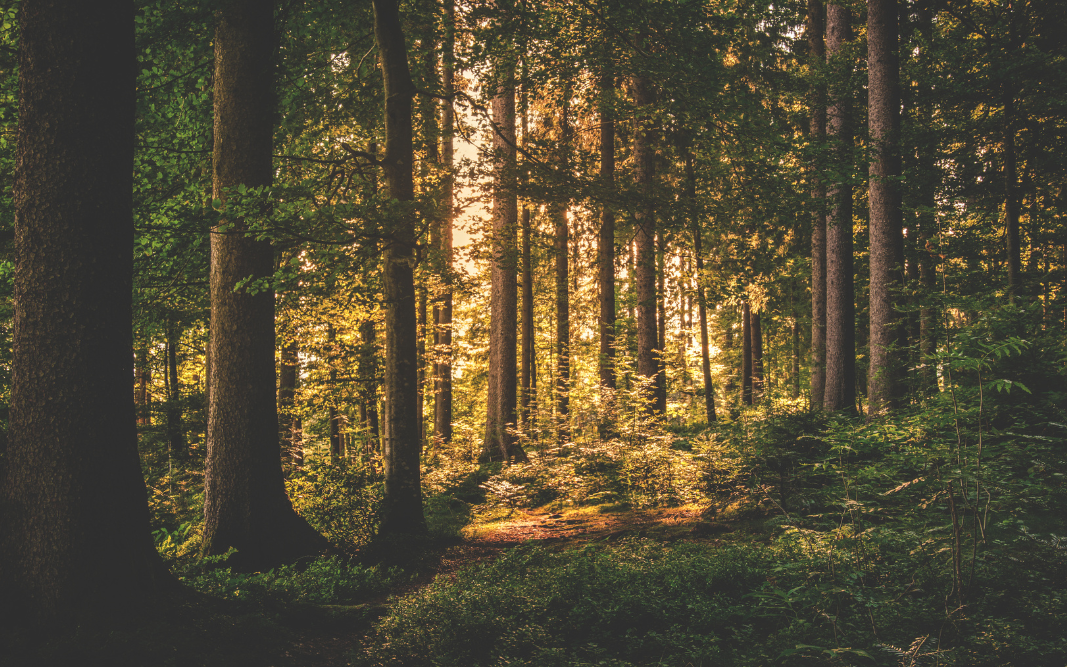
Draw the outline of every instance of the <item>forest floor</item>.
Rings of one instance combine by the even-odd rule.
[[[399,551],[404,552],[400,557],[411,576],[403,585],[388,594],[359,606],[361,611],[370,611],[372,619],[387,613],[392,602],[429,585],[439,577],[452,577],[460,569],[490,561],[509,549],[531,542],[560,550],[577,547],[596,542],[611,543],[627,538],[644,538],[661,542],[692,541],[716,544],[738,527],[734,522],[719,521],[698,506],[636,510],[623,506],[608,504],[555,512],[542,508],[529,510],[515,509],[497,519],[468,525],[461,540],[446,544],[433,544],[409,549],[402,545],[392,545],[364,555],[367,560],[385,562],[396,559]],[[291,644],[285,647],[271,667],[341,667],[349,665],[351,655],[360,649],[370,628],[365,622],[346,627],[342,624],[329,624],[331,628],[347,632],[324,633],[318,628],[310,628],[297,634]]]

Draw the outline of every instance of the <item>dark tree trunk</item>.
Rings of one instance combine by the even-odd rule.
[[[612,390],[616,387],[614,364],[615,324],[616,317],[615,272],[615,214],[611,200],[615,185],[615,129],[612,106],[615,83],[609,54],[605,59],[600,82],[600,172],[601,184],[604,189],[604,200],[602,204],[601,223],[598,239],[598,269],[600,342],[599,375],[601,387]]]
[[[484,459],[526,462],[527,456],[509,429],[516,426],[516,334],[517,328],[516,297],[516,227],[517,220],[515,122],[515,97],[514,64],[502,65],[501,81],[492,103],[494,134],[494,174],[490,349],[487,407],[486,434],[482,455]]]
[[[742,307],[742,356],[741,365],[742,387],[742,404],[747,405],[753,405],[753,365],[751,323],[751,311],[749,302],[743,302]]]
[[[826,213],[825,208],[826,188],[822,179],[816,173],[812,191],[813,207],[811,281],[812,315],[810,405],[815,409],[823,406],[826,375],[826,250]],[[807,31],[809,54],[813,68],[820,66],[825,59],[824,20],[824,8],[821,0],[808,0]],[[819,84],[812,92],[811,113],[809,132],[812,142],[818,146],[825,142],[826,124],[825,89]]]
[[[327,399],[328,405],[328,432],[331,464],[337,466],[345,459],[345,452],[341,441],[340,426],[340,416],[337,407],[337,399],[339,394],[337,384],[338,377],[337,366],[338,351],[336,341],[336,331],[334,325],[329,323],[328,328],[327,356],[329,385],[329,390]]]
[[[521,370],[522,420],[524,428],[528,428],[531,417],[531,409],[536,398],[536,377],[535,336],[533,316],[533,275],[531,253],[531,213],[528,207],[524,205],[522,213],[522,322],[522,357]]]
[[[445,290],[434,310],[435,332],[435,388],[434,433],[437,440],[446,443],[452,441],[452,310],[453,230],[454,182],[453,168],[454,150],[454,108],[451,99],[446,99],[442,104],[442,146],[441,161],[446,170],[442,190],[442,205],[444,216],[438,223],[438,238],[434,246],[438,253],[438,259]],[[445,4],[446,13],[444,31],[442,63],[443,77],[443,91],[446,97],[450,98],[453,93],[455,27],[454,0],[447,0]]]
[[[361,344],[362,348],[359,363],[359,370],[362,389],[361,414],[361,422],[366,430],[375,450],[379,448],[380,433],[378,407],[378,365],[379,351],[376,342],[376,328],[373,320],[367,319],[362,322],[360,326]]]
[[[294,468],[302,464],[301,437],[298,419],[295,414],[295,394],[299,384],[299,347],[296,339],[282,346],[278,394],[279,414],[279,436],[283,461],[288,459]]]
[[[702,281],[703,267],[701,232],[699,225],[694,225],[694,252],[696,259],[696,286],[700,327],[701,354],[703,381],[705,396],[706,416],[708,423],[716,421],[717,417],[716,412],[714,390],[711,377],[708,326],[706,302]]]
[[[656,308],[656,264],[655,237],[656,229],[653,204],[654,150],[652,144],[651,118],[647,108],[652,102],[651,84],[644,76],[635,76],[631,84],[636,108],[633,153],[635,183],[639,192],[644,199],[635,214],[636,233],[635,238],[636,254],[635,265],[637,332],[637,374],[649,384],[647,395],[648,411],[658,412],[658,385],[659,363],[656,354],[658,339]]]
[[[845,179],[831,183],[827,196],[829,205],[827,220],[827,274],[826,382],[824,392],[824,408],[829,411],[855,410],[855,311],[854,296],[852,198],[851,187]],[[838,170],[847,173],[851,170],[851,155],[852,135],[849,115],[848,90],[833,90],[828,111],[828,133],[834,143],[834,159]],[[831,3],[827,9],[827,57],[832,64],[842,71],[852,69],[841,53],[846,42],[851,39],[851,17],[849,8]]]
[[[428,304],[428,295],[425,286],[418,289],[417,330],[417,390],[416,415],[419,445],[420,450],[425,447],[426,441],[425,410],[425,396],[427,384],[427,361],[426,340],[429,330],[427,326]]]
[[[757,310],[750,313],[751,359],[752,378],[751,382],[753,403],[757,404],[761,401],[764,391],[763,345],[762,327],[760,314]]]
[[[385,493],[382,504],[380,534],[425,532],[421,485],[420,454],[420,425],[414,420],[419,402],[416,305],[413,269],[417,222],[415,211],[405,209],[394,222],[392,232],[387,240],[383,260],[384,299],[387,305],[385,319],[386,364],[385,373],[385,438],[383,446]],[[375,32],[384,81],[386,142],[383,168],[389,197],[403,204],[414,201],[413,162],[412,101],[415,90],[411,78],[397,0],[374,0]]]
[[[656,399],[657,411],[661,414],[666,414],[667,391],[666,384],[666,305],[665,274],[666,240],[662,231],[657,234],[656,269],[657,282],[656,297],[657,329],[656,359],[657,363],[656,386]]]
[[[230,561],[242,569],[267,568],[325,550],[327,541],[295,513],[285,491],[277,440],[278,424],[275,388],[274,293],[269,289],[255,294],[234,288],[240,280],[272,277],[274,265],[271,244],[243,233],[252,221],[230,218],[228,232],[213,230],[211,237],[211,391],[208,421],[208,451],[205,476],[203,555],[219,555],[234,547],[239,551]],[[214,198],[226,202],[229,188],[267,186],[272,182],[273,84],[274,36],[273,3],[236,0],[221,13],[215,35],[214,118]]]
[[[137,410],[137,424],[142,425],[149,425],[151,421],[149,384],[151,380],[151,372],[147,348],[141,348],[136,354],[135,379],[137,386],[135,391]]]
[[[556,292],[556,309],[557,375],[556,380],[557,442],[562,445],[570,440],[568,415],[569,411],[570,377],[570,326],[569,303],[569,231],[567,217],[567,202],[561,202],[553,205],[553,215],[555,224],[554,241]],[[559,143],[561,155],[559,161],[560,169],[566,173],[569,166],[568,151],[570,136],[568,113],[569,95],[565,93],[560,118],[560,132]]]
[[[897,406],[902,393],[906,340],[897,302],[903,283],[903,228],[899,179],[901,174],[899,65],[897,51],[898,31],[897,0],[868,0],[868,62],[869,128],[874,155],[869,167],[870,247],[870,363],[868,375],[868,419]]]
[[[917,255],[922,304],[919,311],[919,386],[922,393],[937,393],[938,385],[933,356],[935,352],[939,317],[937,311],[929,302],[936,287],[936,269],[937,253],[933,246],[937,228],[937,184],[939,180],[935,159],[936,139],[933,135],[933,87],[926,83],[920,91],[919,111],[922,125],[925,130],[918,146],[918,160],[919,182],[916,188],[919,200]],[[932,37],[933,27],[932,13],[928,3],[919,3],[917,10],[919,28],[927,45]],[[929,59],[925,48],[918,53],[923,62]]]
[[[800,361],[801,357],[800,340],[800,328],[799,317],[794,313],[791,329],[792,339],[792,359],[791,382],[791,388],[790,397],[795,400],[800,396]]]
[[[179,342],[179,332],[174,324],[170,324],[168,328],[166,349],[167,355],[168,389],[167,412],[167,427],[169,450],[170,456],[178,460],[184,460],[188,455],[182,419],[180,383],[178,375],[178,367],[177,350]]]
[[[1020,289],[1021,273],[1021,246],[1019,225],[1020,209],[1017,179],[1017,163],[1014,116],[1015,112],[1014,88],[1010,82],[1006,82],[1004,97],[1004,181],[1006,244],[1009,294],[1014,297]]]
[[[13,360],[8,444],[0,490],[0,614],[12,627],[16,623],[38,624],[52,633],[70,628],[77,619],[113,614],[132,615],[145,611],[152,596],[171,582],[151,540],[145,489],[137,451],[133,395],[131,390],[133,234],[132,201],[135,70],[133,2],[104,0],[78,3],[24,0],[19,10],[19,118],[14,189],[15,237]]]

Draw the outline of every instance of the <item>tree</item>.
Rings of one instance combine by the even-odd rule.
[[[133,172],[135,64],[133,3],[121,0],[72,3],[49,0],[26,0],[20,6],[18,168],[14,186],[16,263],[10,434],[0,491],[0,612],[11,618],[66,629],[75,618],[101,614],[136,614],[171,582],[151,540],[145,488],[137,452],[132,384],[132,176]]]
[[[211,335],[209,351],[211,390],[208,411],[208,450],[205,473],[203,555],[220,555],[235,547],[238,552],[231,560],[237,567],[251,569],[267,568],[324,551],[326,540],[294,511],[285,491],[278,444],[278,420],[275,390],[275,350],[274,291],[268,288],[238,288],[238,283],[268,280],[274,272],[274,254],[270,242],[256,239],[252,220],[229,215],[211,233]],[[223,204],[237,198],[238,192],[269,186],[273,178],[272,162],[274,43],[274,3],[251,0],[234,0],[220,13],[215,34],[215,112],[213,197]]]
[[[812,190],[813,207],[811,265],[811,288],[812,310],[810,400],[812,407],[821,408],[824,400],[826,348],[826,216],[825,207],[826,189],[823,179],[816,175]],[[825,58],[824,25],[824,7],[821,0],[807,0],[807,33],[809,56],[813,69],[820,66]],[[826,139],[826,118],[825,95],[822,85],[817,82],[812,91],[809,131],[810,140],[818,146]]]
[[[556,364],[557,368],[556,387],[556,405],[559,445],[569,441],[568,419],[570,388],[570,309],[568,280],[569,232],[567,217],[567,201],[563,200],[552,204],[552,212],[554,220],[554,247],[556,294]],[[563,93],[559,124],[559,170],[566,175],[569,167],[569,157],[570,125],[568,116],[569,90]]]
[[[434,430],[435,438],[447,443],[452,439],[452,321],[453,295],[451,289],[453,262],[454,175],[453,171],[455,122],[453,97],[454,91],[455,61],[455,0],[446,0],[445,5],[445,18],[442,61],[443,91],[445,98],[442,104],[442,138],[441,161],[445,171],[442,198],[443,217],[437,221],[437,240],[436,247],[440,272],[444,277],[445,289],[434,309],[435,389]]]
[[[391,235],[387,240],[383,258],[386,354],[385,383],[386,405],[385,409],[386,435],[383,451],[385,474],[385,494],[382,505],[380,534],[425,532],[420,475],[420,425],[414,418],[419,398],[416,311],[413,267],[417,222],[416,213],[411,207],[414,197],[413,168],[412,101],[415,91],[411,78],[397,0],[374,0],[375,30],[384,83],[386,143],[382,164],[389,196],[397,202],[396,221]]]
[[[636,227],[635,234],[636,258],[635,272],[637,311],[637,374],[650,384],[646,400],[650,412],[658,411],[658,378],[660,371],[660,363],[655,352],[659,346],[656,310],[656,253],[655,242],[656,228],[652,196],[655,152],[652,143],[650,108],[653,101],[650,81],[645,76],[637,75],[632,78],[631,85],[635,110],[635,123],[633,150],[634,174],[635,183],[643,200],[634,215]]]
[[[868,0],[867,25],[868,47],[868,121],[875,156],[869,166],[870,248],[870,365],[868,377],[868,419],[895,406],[902,392],[904,332],[895,302],[903,285],[902,272],[904,266],[902,216],[899,183],[901,172],[900,141],[900,108],[897,13],[897,0]]]
[[[851,65],[842,51],[851,37],[851,14],[848,8],[840,4],[827,4],[827,57],[836,74],[828,111],[828,134],[832,141],[834,165],[838,174],[828,188],[826,291],[827,295],[826,360],[826,382],[824,392],[824,408],[829,411],[855,410],[855,320],[853,256],[852,190],[847,175],[851,170],[851,125],[847,81]]]
[[[615,185],[615,129],[612,105],[615,83],[611,62],[610,48],[602,65],[600,76],[600,107],[599,111],[600,137],[600,177],[605,196],[601,206],[601,224],[598,237],[598,276],[600,345],[599,352],[599,372],[600,384],[603,388],[614,390],[616,386],[614,358],[616,308],[615,279],[615,213],[611,203],[611,195]]]

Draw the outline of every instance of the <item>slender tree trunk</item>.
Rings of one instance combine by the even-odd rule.
[[[1020,211],[1017,178],[1017,164],[1014,117],[1015,113],[1014,89],[1010,82],[1006,82],[1004,97],[1004,182],[1006,243],[1009,295],[1014,296],[1020,288],[1021,274],[1021,246],[1019,225]]]
[[[14,189],[15,239],[13,361],[8,443],[0,489],[0,617],[38,625],[53,633],[71,628],[78,619],[107,614],[134,615],[146,610],[152,596],[170,581],[151,540],[145,490],[137,452],[134,405],[131,387],[133,337],[131,296],[133,243],[132,192],[135,76],[134,9],[132,2],[111,0],[77,3],[23,0],[19,13],[19,119]]]
[[[647,108],[652,102],[651,83],[644,76],[635,76],[631,82],[636,110],[633,153],[635,185],[644,199],[635,213],[636,234],[635,239],[636,253],[635,266],[637,326],[637,373],[650,384],[647,396],[648,411],[658,412],[658,385],[659,363],[655,352],[659,345],[658,338],[656,310],[656,262],[655,237],[656,229],[653,204],[654,150],[652,144],[651,119]]]
[[[427,361],[426,340],[429,330],[427,326],[428,304],[428,296],[426,288],[422,286],[418,290],[417,327],[417,388],[416,417],[420,452],[425,447],[426,441],[425,410],[425,396],[427,384]]]
[[[702,282],[703,266],[701,231],[698,224],[694,224],[693,236],[694,240],[694,252],[696,259],[696,286],[700,327],[701,353],[704,393],[705,391],[706,420],[710,423],[717,420],[714,390],[711,375],[706,301]]]
[[[570,364],[569,266],[569,231],[567,217],[567,202],[560,202],[552,206],[555,225],[554,242],[556,289],[556,309],[557,375],[556,380],[557,442],[562,445],[570,440],[569,420]],[[565,93],[560,116],[560,130],[559,143],[561,155],[559,161],[561,170],[565,172],[569,169],[568,149],[570,134],[568,114],[569,93]]]
[[[827,275],[826,383],[824,391],[824,408],[829,411],[855,410],[855,319],[853,257],[852,190],[847,181],[839,180],[832,183],[827,194],[830,209],[827,218]],[[852,138],[847,90],[833,90],[831,97],[831,105],[828,110],[828,133],[834,143],[834,159],[838,169],[846,173],[850,171]],[[850,64],[844,62],[841,53],[845,43],[851,39],[851,17],[849,8],[838,4],[828,4],[827,51],[828,60],[839,69],[850,69]]]
[[[757,404],[762,400],[764,391],[763,344],[763,337],[760,311],[750,312],[750,326],[751,346],[752,400],[753,404]]]
[[[598,268],[600,339],[599,376],[601,388],[612,390],[616,388],[614,364],[615,324],[616,317],[615,272],[615,213],[611,199],[615,185],[615,129],[612,106],[615,84],[610,52],[603,65],[600,80],[600,179],[605,192],[601,215],[601,225],[598,238]]]
[[[212,232],[211,295],[211,391],[208,422],[208,452],[205,475],[203,555],[219,555],[234,547],[239,551],[230,561],[242,569],[267,568],[325,550],[327,541],[294,512],[285,490],[277,441],[278,423],[275,389],[274,295],[271,289],[252,294],[246,290],[234,290],[239,280],[271,277],[274,268],[273,251],[269,243],[245,234],[251,220],[227,219],[229,230]],[[222,12],[215,35],[214,120],[214,198],[226,202],[230,188],[269,186],[272,181],[272,165],[274,42],[273,3],[235,0]]]
[[[453,256],[454,180],[453,168],[454,154],[454,109],[451,97],[454,92],[454,68],[455,12],[454,0],[446,0],[442,63],[443,67],[443,91],[447,99],[442,102],[442,149],[441,160],[446,171],[443,184],[442,201],[444,216],[438,224],[439,237],[434,245],[437,250],[445,291],[435,309],[435,391],[434,428],[435,438],[446,443],[452,440],[452,309],[453,303],[452,286]]]
[[[486,435],[482,455],[484,459],[526,462],[527,456],[509,429],[516,426],[516,271],[517,257],[516,246],[517,200],[516,193],[515,102],[514,63],[504,65],[500,84],[492,103],[495,160],[494,165],[494,192],[492,253],[490,351],[487,405]]]
[[[657,236],[657,250],[656,254],[657,266],[656,274],[657,278],[656,300],[657,328],[656,362],[657,360],[656,393],[657,411],[661,414],[665,414],[667,397],[666,380],[666,316],[665,269],[666,241],[662,230]]]
[[[920,90],[919,111],[923,132],[918,146],[917,157],[919,176],[916,188],[919,200],[919,213],[917,223],[918,265],[922,304],[919,311],[919,386],[922,393],[937,393],[938,387],[934,358],[939,317],[929,301],[936,288],[936,269],[937,253],[933,246],[937,230],[937,187],[939,180],[935,159],[937,140],[933,134],[933,87],[926,83]],[[928,2],[918,4],[917,10],[919,29],[924,38],[925,44],[929,44],[933,34],[933,19]],[[929,58],[925,47],[919,53],[920,62],[926,64]]]
[[[300,449],[299,419],[295,416],[295,397],[299,382],[299,343],[294,339],[284,345],[281,351],[281,362],[279,376],[278,403],[279,409],[279,438],[281,446],[281,455],[283,460],[289,460],[292,467],[298,467],[297,460],[303,461]]]
[[[385,324],[386,359],[385,378],[385,409],[386,435],[383,447],[385,493],[382,504],[380,534],[426,532],[422,503],[420,459],[420,425],[413,420],[419,402],[416,303],[413,270],[417,220],[414,210],[405,210],[394,223],[383,257],[383,278],[386,307]],[[403,204],[414,201],[413,162],[412,101],[415,90],[411,78],[397,0],[374,0],[375,32],[384,81],[386,142],[383,168],[389,197]]]
[[[798,399],[800,395],[800,361],[801,357],[800,342],[800,327],[799,318],[794,311],[793,321],[791,326],[792,342],[791,350],[792,354],[791,385],[790,397],[794,400]]]
[[[170,324],[168,328],[166,349],[167,355],[168,387],[167,416],[167,429],[170,456],[178,460],[184,460],[188,455],[182,419],[180,383],[178,373],[177,349],[179,341],[179,332],[174,324]]]
[[[812,231],[811,278],[812,318],[810,390],[810,405],[814,408],[822,408],[826,376],[826,251],[826,213],[825,209],[826,187],[821,177],[816,173],[813,177],[812,197],[814,210]],[[824,8],[821,0],[808,0],[807,33],[809,53],[814,68],[825,60],[824,21]],[[809,133],[813,143],[818,147],[826,140],[826,122],[825,91],[823,85],[816,85],[813,90]]]
[[[869,167],[870,247],[870,363],[868,375],[868,419],[897,406],[903,390],[904,351],[906,346],[905,333],[897,304],[903,284],[903,228],[899,179],[901,174],[899,65],[897,52],[898,32],[897,0],[868,0],[868,61],[869,129],[875,156]]]
[[[362,345],[359,367],[360,376],[362,387],[361,422],[371,438],[375,450],[379,449],[380,432],[378,408],[378,364],[379,352],[376,340],[376,332],[375,323],[371,318],[362,322],[360,326],[361,345]]]
[[[742,387],[742,404],[747,405],[753,405],[754,401],[753,392],[753,361],[751,315],[750,305],[747,301],[742,303],[742,361],[741,365]]]
[[[339,394],[337,384],[338,377],[337,366],[338,351],[336,341],[336,331],[333,324],[329,324],[327,333],[328,339],[327,362],[329,366],[328,376],[329,380],[328,407],[328,432],[330,448],[331,465],[338,465],[346,458],[340,435],[340,417],[336,402]]]

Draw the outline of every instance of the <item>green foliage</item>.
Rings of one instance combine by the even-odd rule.
[[[315,459],[294,472],[286,482],[287,491],[296,511],[331,542],[349,548],[358,547],[369,542],[377,530],[379,508],[383,491],[382,480],[376,470],[362,460],[334,465]]]

